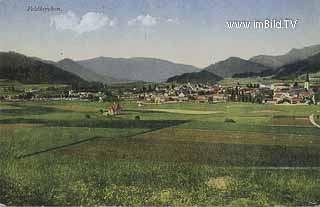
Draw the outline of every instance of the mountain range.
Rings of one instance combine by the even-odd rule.
[[[203,69],[224,78],[227,77],[231,77],[236,74],[251,72],[261,72],[265,70],[271,69],[271,68],[258,63],[253,62],[236,57],[231,57],[227,59],[216,63],[209,66]]]
[[[71,73],[76,74],[83,79],[87,81],[93,81],[105,83],[109,83],[120,82],[120,81],[108,76],[99,74],[89,69],[84,67],[78,63],[70,59],[66,59],[68,58],[64,59],[53,64],[60,68]]]
[[[66,71],[58,67],[53,64],[46,63],[27,56],[23,55],[13,52],[0,52],[0,79],[16,80],[25,83],[45,83],[62,84],[66,84],[85,83],[87,82],[75,74]]]
[[[247,60],[236,57],[231,57],[225,60],[220,61],[205,68],[202,70],[208,71],[223,78],[234,77],[232,78],[262,77],[270,76],[271,78],[280,79],[286,79],[295,78],[300,75],[307,73],[311,73],[320,71],[320,45],[312,45],[314,46],[305,47],[301,49],[293,49],[284,55],[274,56],[261,55],[255,56]],[[184,76],[188,77],[189,82],[199,81],[200,74],[195,73],[185,74],[178,76],[174,77],[175,80],[185,80]],[[169,83],[173,79],[168,79]]]
[[[77,61],[67,58],[56,62],[48,60],[44,60],[36,57],[30,57],[14,52],[2,52],[0,55],[0,79],[8,79],[17,80],[24,83],[70,83],[76,81],[98,82],[105,83],[117,83],[139,81],[141,80],[147,82],[160,82],[172,76],[194,71],[200,71],[200,69],[190,65],[177,64],[169,61],[151,58],[114,58],[102,57],[85,60]]]
[[[234,77],[245,77],[250,76],[253,74],[259,74],[264,71],[273,71],[273,69],[267,66],[257,63],[246,60],[236,57],[231,57],[227,59],[208,66],[199,72],[187,73],[169,78],[166,82],[174,82],[172,81],[181,82],[208,82],[215,83],[224,78]]]
[[[319,53],[315,55],[307,58],[307,59],[302,60],[289,64],[283,66],[275,70],[273,77],[277,79],[291,79],[296,78],[301,75],[308,73],[315,73],[320,71],[320,53]]]
[[[294,48],[287,53],[283,55],[275,56],[265,55],[261,55],[255,56],[249,59],[249,61],[261,64],[275,69],[285,65],[293,63],[307,58],[317,54],[318,53],[320,53],[320,45],[312,45],[314,46],[310,46],[299,49]]]
[[[64,59],[57,62],[40,59],[36,57],[28,57],[24,55],[13,52],[0,52],[0,79],[8,79],[17,80],[24,83],[64,83],[68,84],[76,82],[100,82],[104,83],[127,82],[137,81],[154,82],[171,81],[182,82],[216,82],[224,78],[234,77],[240,78],[260,76],[264,77],[267,76],[278,79],[284,79],[293,78],[306,73],[311,73],[320,71],[320,44],[299,49],[293,49],[284,55],[274,56],[261,55],[255,56],[247,60],[236,57],[231,57],[208,66],[202,69],[189,65],[179,64],[164,60],[152,58],[145,58],[141,57],[135,58],[120,58],[100,57],[84,60],[77,61],[70,59]]]
[[[116,79],[125,80],[138,81],[155,82],[159,82],[164,81],[173,76],[196,71],[200,71],[200,69],[190,65],[179,64],[164,60],[152,58],[145,58],[141,57],[133,58],[115,58],[103,57],[100,57],[87,60],[77,61],[77,63],[86,68],[88,68],[97,73],[103,75],[109,76]]]

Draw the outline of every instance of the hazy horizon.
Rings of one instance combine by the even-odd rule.
[[[177,63],[192,65],[202,68],[232,56],[247,59],[256,55],[278,55],[285,54],[293,48],[301,48],[313,45],[319,44],[318,36],[320,35],[320,1],[314,0],[307,1],[287,0],[272,1],[252,0],[239,2],[234,0],[221,1],[215,0],[165,0],[161,1],[151,0],[95,0],[89,1],[81,0],[75,1],[51,0],[28,0],[24,1],[12,0],[0,0],[0,25],[3,29],[0,34],[0,51],[12,51],[49,60],[57,61],[67,58],[75,60],[81,60],[99,57],[125,58],[142,57],[162,59]],[[238,21],[243,20],[253,21],[267,19],[275,20],[292,19],[299,21],[295,28],[281,29],[228,29],[225,22],[232,20]]]

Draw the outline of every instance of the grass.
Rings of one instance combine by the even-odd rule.
[[[0,103],[0,186],[0,201],[8,205],[195,205],[313,205],[320,204],[319,172],[320,162],[320,130],[309,123],[306,117],[320,110],[319,106],[288,106],[260,105],[240,103],[214,104],[179,103],[172,104],[150,105],[140,108],[134,102],[123,102],[124,113],[115,117],[104,116],[98,111],[111,103],[53,101],[49,102]],[[219,113],[201,114],[196,111],[214,111]],[[225,118],[232,118],[236,123],[224,123]],[[181,110],[192,111],[192,114],[181,113]],[[140,116],[141,120],[135,120],[134,116]]]
[[[293,135],[282,137],[276,136],[272,133],[238,132],[233,131],[213,130],[208,130],[181,128],[166,128],[161,130],[155,131],[151,133],[145,134],[135,138],[135,140],[143,139],[144,142],[157,142],[161,143],[165,142],[180,143],[186,142],[210,144],[214,143],[237,144],[262,145],[268,145],[291,146],[309,146],[318,147],[320,143],[319,137],[315,135],[303,136],[297,135]],[[259,136],[259,139],[256,137]]]

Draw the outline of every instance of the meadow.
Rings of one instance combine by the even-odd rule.
[[[310,123],[309,114],[320,115],[320,106],[312,105],[264,105],[244,103],[221,103],[217,104],[195,103],[152,104],[139,107],[133,102],[125,101],[120,103],[124,109],[122,115],[106,116],[99,111],[112,103],[107,103],[76,101],[51,101],[47,102],[0,102],[0,202],[9,205],[185,205],[320,205],[320,129]]]

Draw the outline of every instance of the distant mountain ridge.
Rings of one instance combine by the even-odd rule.
[[[236,74],[232,77],[236,78],[257,77],[264,77],[268,76],[274,79],[294,79],[300,76],[300,75],[304,75],[307,73],[315,73],[320,71],[320,53],[319,53],[315,55],[307,58],[303,60],[297,61],[293,63],[287,64],[281,67],[275,69],[267,70],[257,73],[246,73]]]
[[[215,83],[224,78],[234,77],[235,78],[258,77],[264,77],[269,76],[273,78],[282,79],[294,78],[305,73],[312,73],[320,71],[320,44],[298,49],[293,49],[284,55],[274,56],[259,55],[246,60],[236,57],[231,57],[208,66],[201,70],[191,65],[180,64],[160,59],[139,57],[133,58],[121,58],[99,57],[86,60],[81,60],[77,61],[67,58],[57,62],[42,59],[35,57],[30,57],[14,52],[0,52],[0,79],[17,80],[24,83],[61,83],[68,84],[80,82],[85,83],[91,82],[112,83],[118,82],[119,83],[137,81],[151,82],[174,81],[183,83],[186,82],[208,82]],[[279,67],[275,66],[282,65]]]
[[[277,69],[276,70],[273,76],[273,78],[280,79],[289,79],[296,78],[301,75],[308,73],[315,73],[320,71],[320,53],[317,54],[306,59],[289,64],[283,66]]]
[[[266,70],[270,70],[271,68],[258,63],[253,62],[236,57],[231,57],[225,60],[221,61],[220,61],[205,68],[204,69],[219,76],[224,78],[227,77],[231,77],[236,74],[247,73],[253,72],[254,73],[258,73]]]
[[[242,59],[237,57],[231,57],[224,60],[208,66],[203,69],[220,77],[225,78],[231,77],[236,78],[259,77],[264,77],[269,76],[275,78],[284,79],[289,78],[293,78],[306,73],[309,72],[309,73],[318,72],[320,55],[320,45],[315,45],[311,46],[298,49],[292,49],[287,53],[283,55],[277,56],[271,56],[263,55],[255,56],[247,60]],[[175,77],[169,78],[168,80],[176,79],[179,80],[184,80],[189,78],[189,75],[193,79],[199,79],[200,75],[194,74],[185,74]]]
[[[185,73],[191,72],[200,71],[200,69],[193,66],[175,63],[166,60],[151,58],[135,57],[137,58],[119,58],[101,57],[91,59],[78,61],[77,62],[78,64],[93,71],[98,74],[105,75],[112,77],[116,79],[129,80],[135,81],[158,82],[164,81],[173,76],[178,75]]]
[[[0,52],[0,79],[16,80],[25,83],[43,83],[62,84],[85,83],[86,81],[74,74],[66,71],[52,64],[47,63],[37,60],[34,58],[23,55],[18,53],[12,52]]]
[[[154,82],[161,82],[172,76],[186,72],[201,71],[197,68],[190,65],[179,64],[164,60],[152,58],[110,58],[102,57],[86,60],[76,61],[66,58],[57,62],[41,59],[37,57],[29,57],[12,52],[18,56],[22,56],[28,59],[29,63],[38,63],[38,65],[45,66],[45,68],[55,68],[55,70],[62,71],[68,73],[65,77],[72,75],[79,78],[83,81],[107,83],[120,83],[137,81]],[[42,67],[38,70],[43,78],[37,77],[38,81],[43,82],[46,76],[44,70],[40,70]],[[24,72],[29,73],[33,70],[33,77],[36,77],[35,71],[37,67],[27,67],[29,69]],[[37,82],[36,80],[32,80],[33,78],[26,79],[19,77],[20,81],[29,82]],[[22,60],[18,58],[11,62],[11,66],[17,65]],[[8,71],[5,72],[9,73],[5,77],[15,76]],[[70,81],[66,80],[62,81],[67,83],[73,81],[70,76]],[[47,78],[48,84],[51,80],[51,78]],[[52,75],[49,70],[47,73]],[[2,74],[3,78],[6,74]]]
[[[91,70],[82,66],[73,60],[71,59],[66,58],[64,59],[59,61],[55,63],[54,64],[58,67],[66,71],[76,74],[82,78],[87,81],[92,81],[104,83],[109,83],[118,82],[121,80],[117,80],[111,77],[110,77],[103,75],[98,74]]]
[[[302,60],[317,54],[318,53],[320,53],[320,45],[312,45],[314,46],[310,46],[299,49],[295,49],[295,48],[291,50],[287,53],[283,55],[276,56],[266,55],[261,55],[255,56],[249,59],[249,61],[261,64],[275,69],[276,68],[289,64]]]

